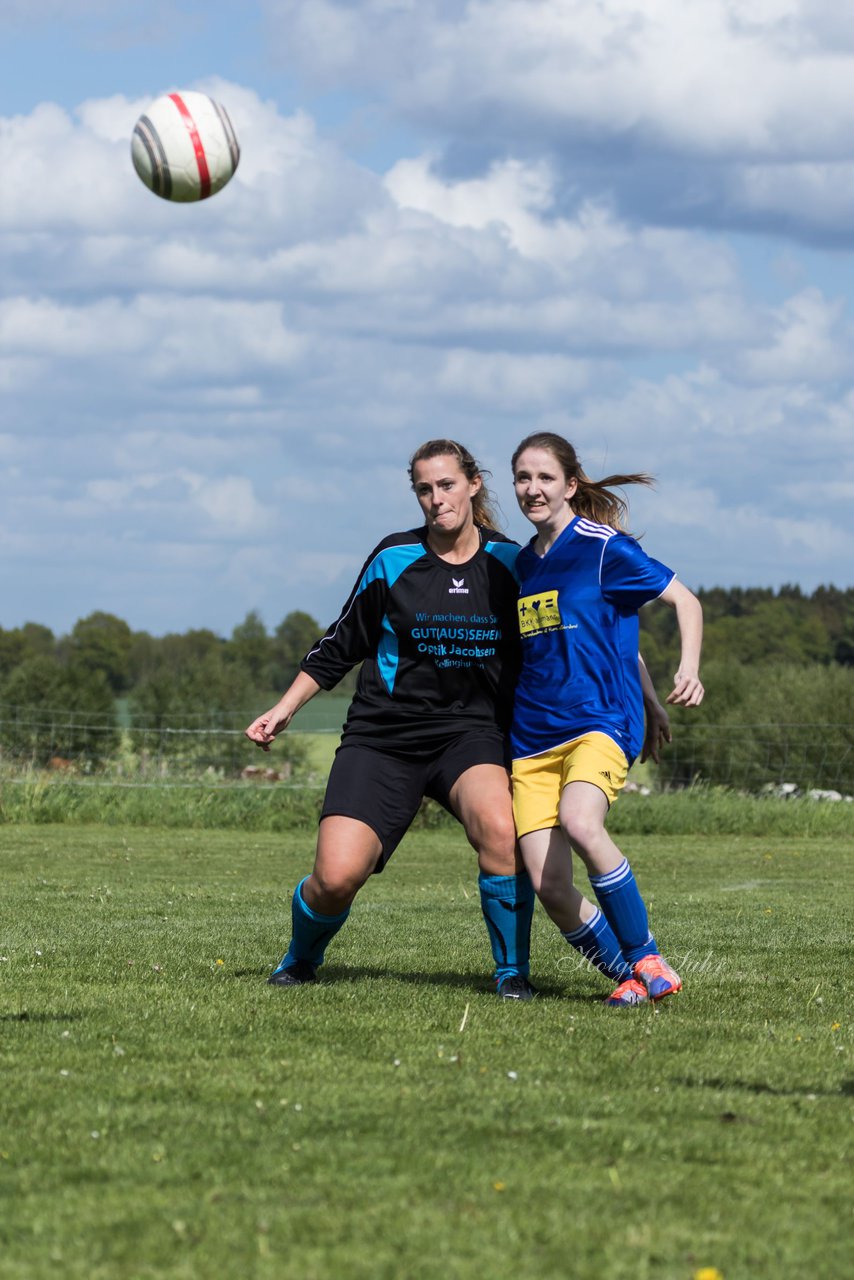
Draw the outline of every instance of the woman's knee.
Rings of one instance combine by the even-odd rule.
[[[314,867],[306,885],[309,906],[315,907],[309,896],[314,895],[330,904],[334,901],[342,911],[349,904],[375,869],[382,852],[379,837],[363,824],[332,816],[324,819],[321,823]],[[322,906],[314,909],[327,913]]]
[[[581,813],[570,812],[561,815],[563,829],[572,846],[583,860],[587,855],[595,852],[598,844],[605,835],[604,824],[593,815]]]
[[[338,866],[315,867],[309,879],[307,887],[326,898],[332,898],[349,903],[356,895],[365,882],[365,875],[354,868]]]
[[[366,865],[364,859],[350,859],[339,857],[318,857],[305,885],[304,894],[309,905],[325,914],[337,914],[351,903],[372,872],[375,864]],[[326,905],[316,906],[312,898]]]
[[[499,811],[485,811],[472,816],[466,824],[465,829],[468,840],[478,852],[514,861],[516,853],[516,833],[511,809],[503,809]]]
[[[304,881],[301,892],[306,905],[319,914],[334,917],[349,909],[365,879],[328,871],[319,872],[316,868]]]

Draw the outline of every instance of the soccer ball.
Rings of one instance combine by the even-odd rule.
[[[147,187],[160,197],[177,202],[191,202],[205,199],[220,190],[232,177],[239,163],[240,149],[235,131],[223,106],[201,92],[183,91],[164,95],[156,99],[136,123],[131,140],[131,155],[136,172]]]

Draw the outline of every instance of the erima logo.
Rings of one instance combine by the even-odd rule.
[[[469,594],[469,589],[464,586],[464,578],[458,579],[452,578],[453,585],[449,588],[449,594]]]
[[[600,776],[604,777],[608,782],[612,781],[611,775],[609,771],[600,771]]]

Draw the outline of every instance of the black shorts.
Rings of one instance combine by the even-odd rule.
[[[456,817],[450,802],[450,792],[461,775],[471,767],[484,764],[508,765],[506,739],[496,730],[472,729],[452,739],[420,759],[405,758],[388,751],[359,744],[342,744],[337,750],[330,773],[320,817],[345,816],[366,823],[377,835],[381,844],[381,854],[374,872],[381,872],[414,819],[424,797],[431,797]]]

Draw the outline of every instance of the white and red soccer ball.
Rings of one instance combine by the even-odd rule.
[[[182,91],[164,95],[156,99],[136,123],[131,140],[132,160],[137,173],[146,186],[161,198],[177,202],[192,202],[205,199],[223,188],[236,171],[240,156],[239,144],[234,128],[224,107],[205,94],[194,91]]]

